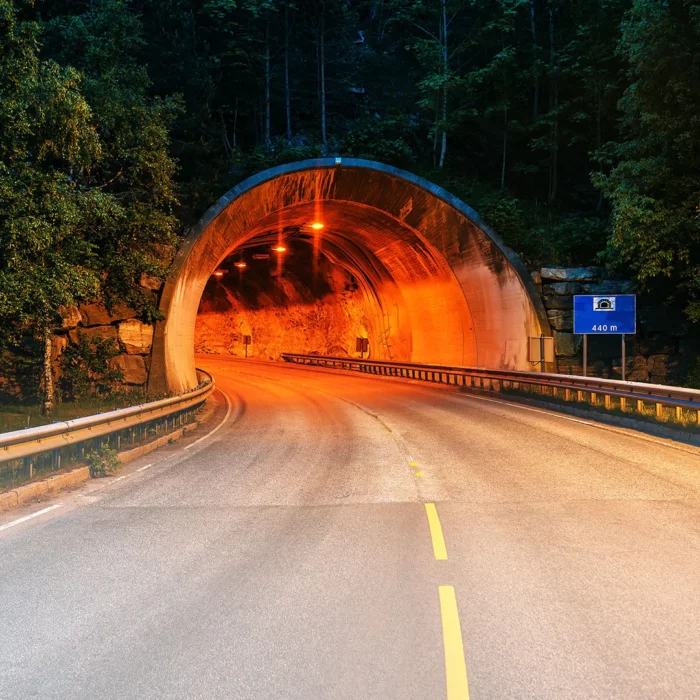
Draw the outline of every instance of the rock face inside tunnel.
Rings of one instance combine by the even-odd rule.
[[[162,294],[160,307],[166,318],[156,328],[149,386],[154,390],[183,391],[197,383],[194,362],[195,328],[199,304],[210,276],[231,255],[245,256],[255,249],[270,248],[277,242],[298,242],[314,249],[313,265],[330,265],[356,281],[358,293],[346,328],[338,331],[343,338],[356,331],[361,317],[373,358],[441,364],[528,369],[528,335],[550,334],[547,317],[533,283],[520,261],[467,205],[431,183],[396,168],[361,160],[322,159],[289,164],[268,170],[241,183],[209,210],[190,234],[178,255]],[[314,330],[306,327],[305,349]],[[268,326],[271,348],[275,333]],[[300,290],[288,290],[290,300]],[[239,302],[231,303],[240,312]]]
[[[367,305],[357,282],[352,274],[321,256],[314,271],[311,247],[303,242],[288,243],[284,259],[264,258],[257,260],[250,255],[245,271],[237,270],[233,259],[224,260],[221,267],[229,271],[220,279],[213,277],[208,282],[201,300],[195,331],[195,352],[275,360],[284,352],[347,356],[355,355],[356,337],[367,337],[368,318],[366,312]],[[252,342],[246,348],[244,336],[249,336]]]

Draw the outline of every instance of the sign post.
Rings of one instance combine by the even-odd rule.
[[[622,339],[622,356],[621,377],[622,381],[625,381],[626,367],[626,353],[625,336],[624,332],[621,337]]]
[[[574,300],[574,333],[583,335],[583,374],[587,377],[588,351],[588,335],[601,335],[620,334],[622,339],[622,379],[625,380],[626,372],[626,357],[625,334],[636,334],[636,295],[597,296],[593,295],[575,295]]]
[[[545,372],[545,342],[544,338],[545,338],[544,334],[540,334],[540,368],[541,372]]]
[[[361,359],[364,359],[364,353],[369,351],[369,338],[357,337],[356,340],[356,352],[360,352]]]

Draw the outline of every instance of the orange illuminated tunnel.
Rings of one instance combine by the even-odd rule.
[[[194,357],[194,331],[200,300],[209,277],[232,252],[274,239],[280,229],[311,239],[322,234],[324,256],[351,273],[358,283],[365,302],[372,359],[500,368],[527,369],[527,336],[550,332],[547,318],[534,284],[520,260],[470,207],[441,188],[417,176],[383,164],[357,159],[326,158],[292,163],[267,170],[242,182],[218,201],[190,233],[177,256],[159,304],[166,320],[157,323],[148,388],[154,391],[180,392],[196,385]]]

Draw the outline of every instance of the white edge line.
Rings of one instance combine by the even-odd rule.
[[[150,463],[136,470],[136,471],[141,472],[151,467],[152,465],[152,463]]]
[[[25,522],[29,520],[42,515],[48,512],[61,507],[63,504],[55,504],[50,506],[31,514],[10,522],[0,526],[0,531],[2,531]]]
[[[459,399],[475,399],[497,404],[503,407],[507,406],[538,413],[568,421],[586,425],[596,429],[614,433],[622,436],[647,442],[658,446],[676,450],[695,456],[699,456],[696,445],[674,441],[674,439],[661,436],[651,435],[632,428],[619,427],[601,422],[591,422],[575,418],[558,412],[535,408],[504,399],[491,399],[466,392],[459,395]]]
[[[129,475],[124,475],[119,477],[118,477],[112,482],[111,482],[112,484],[124,479]]]
[[[536,408],[505,400],[494,399],[466,393],[461,396],[464,398],[474,398],[479,400],[498,404],[502,405],[506,405],[533,412],[539,413],[569,421],[578,423],[594,427],[599,427],[599,424],[575,418],[559,413]]]
[[[215,428],[205,435],[199,438],[190,444],[184,447],[184,450],[187,450],[193,447],[199,443],[209,438],[217,432],[227,421],[232,411],[232,403],[228,395],[224,391],[219,388],[218,390],[220,391],[226,400],[227,404],[227,411],[225,416],[221,423],[215,427]]]

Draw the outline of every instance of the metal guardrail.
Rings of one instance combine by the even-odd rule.
[[[535,372],[434,365],[428,364],[366,360],[315,355],[285,353],[281,356],[286,362],[349,370],[384,376],[393,376],[483,390],[535,393],[562,401],[584,403],[596,407],[628,413],[634,412],[663,421],[673,420],[684,425],[700,425],[700,390],[678,387],[569,375]]]
[[[53,469],[61,466],[61,452],[72,447],[84,447],[80,451],[84,456],[86,444],[111,440],[116,448],[120,449],[123,435],[130,436],[132,442],[147,439],[151,433],[149,427],[153,429],[152,434],[158,434],[161,427],[175,429],[178,423],[182,425],[187,414],[203,403],[214,391],[215,385],[213,378],[207,373],[197,369],[198,387],[184,394],[126,408],[110,411],[100,414],[0,434],[0,463],[16,460],[25,460],[44,453],[51,453]]]

